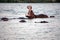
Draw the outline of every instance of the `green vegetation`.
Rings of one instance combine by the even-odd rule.
[[[0,3],[53,3],[60,2],[59,0],[0,0]]]

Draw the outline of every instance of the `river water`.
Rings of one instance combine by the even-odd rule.
[[[0,3],[0,40],[60,40],[60,3]],[[2,17],[6,17],[10,19],[11,18],[25,17],[26,18],[25,15],[27,12],[28,11],[26,7],[28,6],[26,5],[32,5],[33,9],[32,9],[36,15],[40,14],[44,14],[49,15],[47,16],[53,15],[56,17],[54,18],[43,18],[29,19],[24,19],[26,22],[24,23],[18,22],[23,19],[12,19],[7,21],[2,21],[1,19]],[[49,23],[34,23],[37,22],[41,22],[42,21],[46,21]]]

